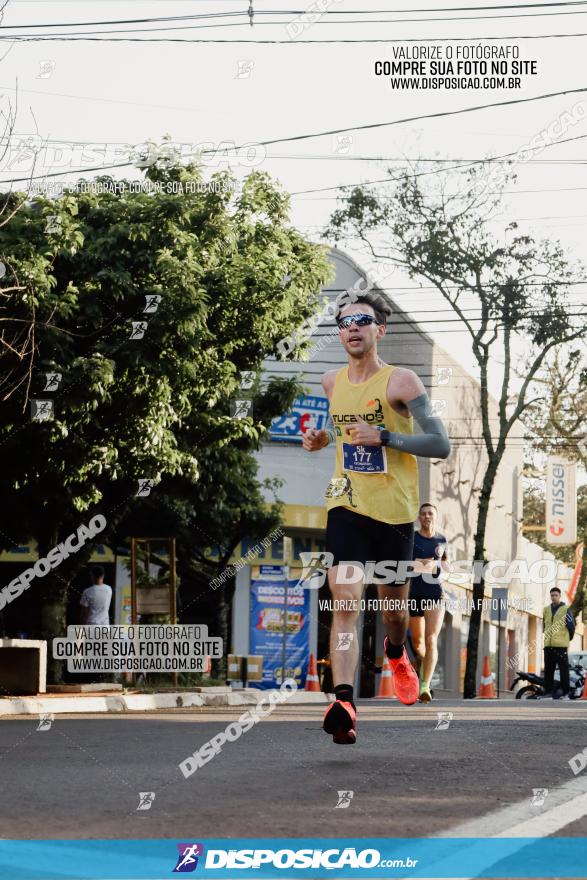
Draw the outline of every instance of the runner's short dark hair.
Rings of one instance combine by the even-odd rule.
[[[380,324],[386,325],[387,321],[392,317],[393,311],[390,301],[381,291],[369,290],[355,294],[355,289],[351,288],[349,292],[349,297],[341,297],[342,301],[337,307],[335,314],[335,320],[338,321],[341,313],[348,305],[353,305],[362,303],[372,306],[376,319]],[[352,301],[348,301],[351,295],[352,295]]]
[[[436,512],[438,512],[437,507],[433,504],[429,502],[425,502],[420,505],[419,512],[420,514],[424,507],[429,507],[433,508]]]
[[[95,565],[91,567],[91,574],[96,578],[103,578],[104,576],[104,568],[100,565]]]
[[[550,589],[550,593],[555,592],[555,591],[562,595],[560,588],[556,586],[555,586]]]

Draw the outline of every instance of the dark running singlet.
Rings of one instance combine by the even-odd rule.
[[[438,564],[434,570],[434,574],[428,574],[425,580],[420,574],[411,578],[410,598],[439,598],[442,594],[442,585],[440,579],[441,568],[440,561],[446,552],[447,544],[446,538],[442,535],[437,533],[431,537],[425,537],[419,532],[415,530],[413,555],[414,559],[428,559],[433,558],[438,560]]]

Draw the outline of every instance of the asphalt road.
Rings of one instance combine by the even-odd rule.
[[[514,804],[526,809],[533,799],[533,789],[549,789],[543,805],[532,805],[532,816],[549,809],[549,803],[568,800],[564,787],[572,782],[587,793],[587,768],[575,776],[567,762],[587,746],[587,702],[436,702],[429,706],[402,707],[395,701],[362,701],[359,705],[358,741],[354,747],[335,746],[321,728],[322,706],[283,706],[234,742],[227,742],[217,756],[186,780],[177,765],[238,717],[245,708],[112,715],[57,716],[49,730],[37,730],[38,718],[10,718],[0,722],[0,837],[17,839],[68,838],[345,837],[402,837],[456,834],[463,823],[477,822],[480,836],[495,834],[496,820],[487,816]],[[587,809],[577,808],[565,826],[543,832],[587,837]],[[140,792],[154,792],[150,809],[137,810]],[[448,728],[438,729],[438,712],[453,712]],[[353,791],[348,807],[337,807],[339,791]]]

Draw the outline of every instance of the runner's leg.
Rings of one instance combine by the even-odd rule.
[[[342,684],[353,685],[358,661],[358,642],[356,628],[360,607],[360,601],[363,591],[363,579],[362,575],[353,583],[337,584],[337,576],[340,569],[345,574],[345,566],[336,566],[329,570],[328,577],[329,585],[333,603],[332,620],[330,638],[330,655],[333,683],[334,688]],[[339,636],[343,633],[352,633],[349,648],[344,650],[336,649],[340,642]],[[337,601],[344,603],[344,610],[337,609],[336,605]],[[345,610],[352,606],[352,610]],[[343,638],[343,644],[347,640]]]
[[[342,508],[335,508],[328,513],[326,541],[327,550],[332,554],[332,567],[327,574],[333,605],[330,640],[330,658],[334,692],[337,699],[326,710],[322,728],[333,737],[333,742],[337,744],[353,744],[356,740],[356,711],[353,692],[358,658],[358,641],[356,628],[364,582],[364,574],[362,566],[372,555],[370,551],[371,532],[369,519]]]
[[[423,665],[426,650],[425,645],[425,636],[424,617],[416,616],[410,616],[409,621],[410,634],[413,650]]]
[[[413,547],[414,535],[412,522],[398,525],[380,523],[377,560],[397,562],[396,577],[393,585],[378,584],[378,593],[382,606],[382,621],[387,634],[384,643],[384,651],[390,662],[396,695],[403,704],[410,705],[417,701],[419,693],[419,682],[418,677],[410,661],[404,644],[406,637],[409,619],[408,609],[409,585],[408,568],[413,565]]]
[[[401,655],[400,649],[405,642],[409,619],[407,602],[409,597],[410,585],[405,566],[412,564],[414,536],[412,523],[397,525],[377,523],[377,561],[384,562],[393,561],[396,565],[396,579],[390,584],[378,584],[378,594],[382,604],[382,620],[388,639],[397,658]]]
[[[396,586],[378,585],[378,594],[382,608],[382,619],[386,634],[393,646],[402,646],[405,642],[409,619],[407,604],[409,593],[409,585],[406,583]]]
[[[440,632],[444,618],[445,609],[443,604],[438,605],[440,606],[424,611],[425,641],[425,653],[423,667],[422,679],[429,687],[438,659],[438,636]]]

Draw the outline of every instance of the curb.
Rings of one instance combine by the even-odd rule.
[[[110,694],[102,696],[29,697],[0,699],[0,717],[12,715],[36,715],[43,714],[108,713],[135,712],[196,707],[222,707],[254,705],[274,691],[269,690],[247,689],[246,691],[218,694],[190,692],[183,692],[160,694],[132,694],[126,695]],[[298,691],[288,698],[287,703],[306,704],[326,703],[330,701],[327,694]]]

